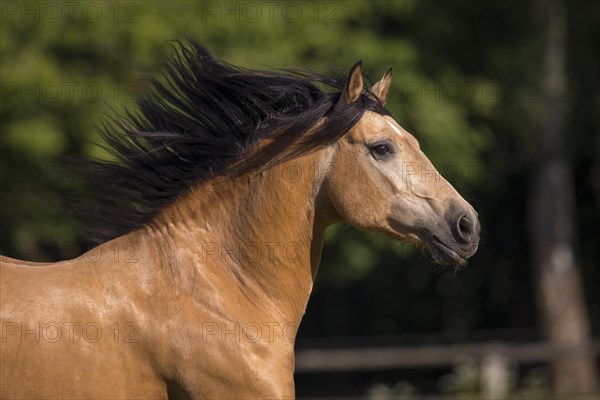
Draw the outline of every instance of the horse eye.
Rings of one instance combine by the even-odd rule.
[[[385,155],[391,152],[391,151],[388,145],[382,144],[374,146],[372,150],[379,155]]]

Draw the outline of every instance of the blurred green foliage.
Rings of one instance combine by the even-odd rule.
[[[542,101],[541,22],[534,3],[511,1],[364,1],[332,2],[218,2],[212,1],[74,2],[74,7],[58,2],[2,2],[0,31],[0,71],[1,91],[0,128],[0,253],[13,257],[47,260],[76,256],[88,245],[81,233],[81,223],[70,213],[70,204],[85,201],[87,190],[58,159],[63,153],[108,156],[91,143],[98,141],[96,126],[102,115],[134,106],[135,98],[147,89],[141,78],[159,74],[163,58],[169,53],[168,40],[196,36],[218,57],[240,66],[263,69],[303,67],[326,72],[332,64],[344,72],[360,58],[366,73],[375,82],[390,64],[395,70],[388,107],[396,119],[419,139],[423,149],[436,166],[479,211],[483,228],[481,248],[466,270],[457,274],[430,266],[428,258],[411,246],[376,235],[367,235],[342,224],[330,228],[316,289],[300,336],[356,335],[440,331],[455,341],[466,337],[471,329],[537,326],[527,235],[526,202],[536,156],[539,112]],[[576,187],[580,245],[578,260],[585,281],[589,312],[600,314],[598,263],[600,259],[600,198],[599,79],[600,3],[569,0],[569,77],[570,81],[569,146]],[[600,325],[591,320],[597,335]]]

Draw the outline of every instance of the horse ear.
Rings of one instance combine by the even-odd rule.
[[[361,69],[362,61],[358,61],[351,69],[348,78],[348,80],[342,92],[339,100],[336,106],[337,107],[352,103],[358,99],[362,91],[363,85],[362,73]]]
[[[380,80],[371,87],[370,93],[377,97],[381,104],[385,106],[390,86],[391,86],[392,74],[392,67],[389,65],[388,69]]]

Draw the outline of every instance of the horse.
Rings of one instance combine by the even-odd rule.
[[[101,201],[96,228],[102,243],[74,259],[51,263],[37,263],[2,257],[0,270],[1,342],[1,398],[119,399],[294,398],[294,340],[316,278],[326,227],[341,221],[421,246],[439,264],[462,265],[477,251],[480,228],[477,213],[437,171],[422,152],[416,139],[393,119],[385,107],[392,78],[391,68],[371,87],[365,88],[360,60],[345,74],[322,74],[301,70],[259,71],[237,67],[214,58],[200,43],[192,40],[178,45],[166,64],[165,82],[153,78],[151,93],[140,98],[137,109],[104,122],[100,130],[115,161],[95,161],[102,172],[96,175]]]

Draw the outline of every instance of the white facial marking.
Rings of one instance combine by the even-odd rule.
[[[405,136],[404,135],[404,133],[397,124],[393,121],[387,120],[388,125],[401,137]]]

